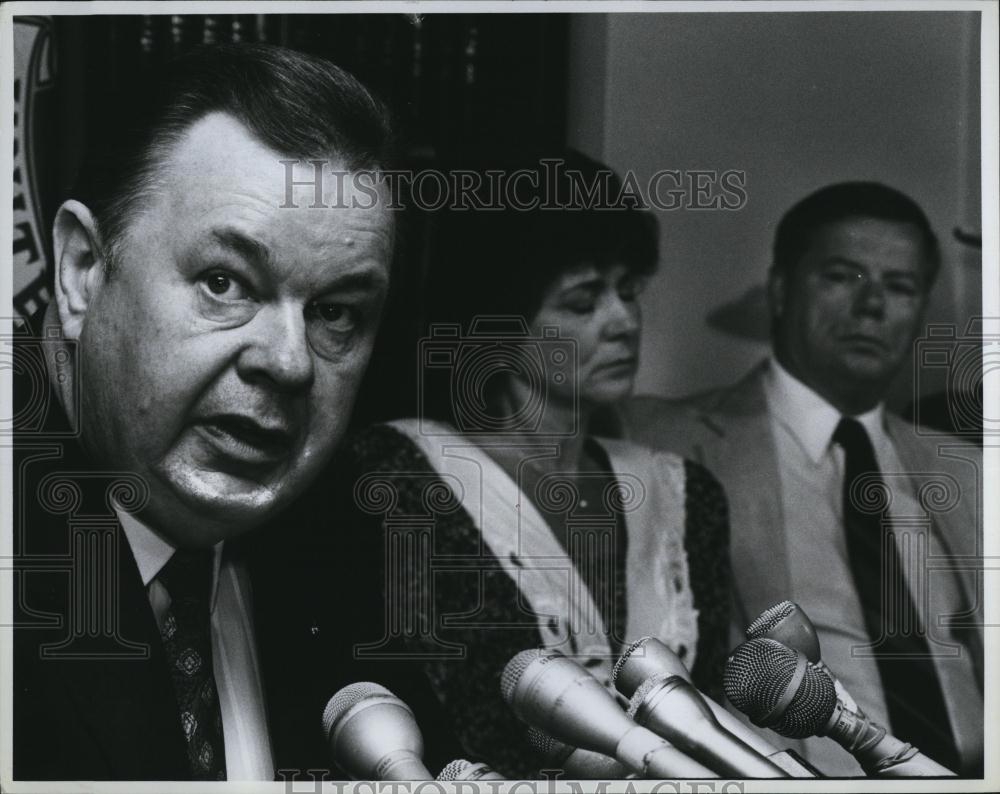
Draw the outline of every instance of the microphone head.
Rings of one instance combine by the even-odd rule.
[[[435,779],[440,782],[450,782],[470,780],[500,780],[504,779],[487,765],[480,763],[473,763],[464,759],[456,759],[446,765]]]
[[[676,654],[658,639],[650,636],[645,636],[634,642],[625,650],[613,668],[612,679],[618,691],[626,697],[631,697],[640,686],[651,677],[663,673],[679,676],[690,682],[690,675],[687,669]]]
[[[821,661],[820,644],[813,624],[801,607],[793,602],[786,600],[774,605],[763,612],[746,628],[746,639],[767,638],[774,639],[789,648],[803,653],[809,661],[815,664]]]
[[[530,648],[520,652],[510,659],[502,672],[501,679],[501,696],[505,703],[511,706],[516,688],[528,667],[538,659],[546,655],[544,650],[536,648]]]
[[[397,779],[395,775],[405,773],[408,777],[402,779],[433,779],[420,760],[423,750],[422,736],[413,714],[407,705],[386,688],[371,682],[360,682],[343,688],[329,700],[323,714],[323,731],[337,765],[357,779]],[[408,763],[400,764],[401,759],[408,759]]]
[[[683,749],[683,741],[678,741],[699,724],[717,727],[718,723],[713,713],[694,686],[678,676],[660,674],[647,679],[631,697],[627,715],[639,724],[657,733]]]
[[[770,728],[782,735],[791,738],[803,738],[815,735],[823,735],[837,704],[837,697],[833,683],[829,676],[809,662],[805,664],[804,675],[788,705],[778,713],[773,713],[786,694],[798,666],[799,653],[772,639],[759,638],[747,641],[734,650],[726,664],[723,683],[725,692],[730,701],[756,725]]]
[[[464,771],[473,765],[466,759],[457,759],[448,763],[439,773],[436,780],[440,782],[449,782],[459,780]]]
[[[613,697],[589,672],[557,651],[549,649],[528,649],[517,654],[507,664],[501,678],[501,693],[504,700],[521,720],[550,734],[555,738],[572,746],[591,750],[608,755],[614,755],[619,739],[636,726],[626,716]]]
[[[539,756],[544,759],[545,763],[560,766],[573,752],[575,748],[557,740],[538,728],[530,726],[526,735],[526,741]]]
[[[343,688],[332,696],[325,707],[322,717],[322,728],[324,736],[328,738],[333,728],[348,711],[363,700],[378,696],[394,698],[395,697],[387,688],[372,682],[359,682]]]

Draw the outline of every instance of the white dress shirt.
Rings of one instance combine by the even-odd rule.
[[[870,643],[850,565],[843,519],[844,450],[831,439],[842,416],[839,411],[772,360],[764,385],[778,461],[785,545],[793,600],[801,606],[816,626],[824,661],[837,675],[847,690],[871,718],[889,728],[888,712],[876,661],[866,647]],[[911,540],[928,527],[925,512],[914,496],[912,485],[885,427],[883,405],[855,418],[869,434],[882,477],[893,497],[889,511],[898,547],[910,591],[924,624],[927,616],[958,613],[962,604],[960,587],[953,576],[937,571],[929,582],[924,573],[918,546],[903,539],[909,526]],[[965,755],[981,744],[982,734],[970,729],[956,713],[956,702],[969,702],[957,696],[978,698],[976,680],[969,653],[958,653],[949,629],[937,626],[933,619],[926,630],[958,747]],[[832,742],[824,739],[807,742],[807,757],[825,772],[832,774],[858,774],[849,756]],[[946,552],[932,533],[928,553],[935,556]]]
[[[227,780],[274,780],[274,770],[252,619],[251,589],[247,573],[241,564],[225,555],[222,541],[214,548],[214,564],[210,603],[213,672],[219,696],[225,745]],[[171,601],[169,593],[157,576],[174,552],[176,548],[152,529],[133,516],[116,507],[116,511],[135,559],[157,623],[161,628]]]

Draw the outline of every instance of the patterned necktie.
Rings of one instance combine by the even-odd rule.
[[[860,600],[887,703],[892,732],[937,761],[957,771],[959,758],[941,688],[917,609],[909,592],[905,570],[892,533],[883,526],[882,515],[860,509],[861,493],[850,491],[859,477],[864,477],[864,490],[871,486],[885,487],[868,433],[856,419],[842,418],[832,438],[845,450],[845,474],[843,488],[843,505],[848,554],[856,590]]]
[[[164,621],[161,633],[187,744],[189,763],[193,780],[226,780],[225,754],[220,706],[212,666],[209,600],[212,574],[213,550],[177,550],[157,577],[170,593],[171,604]]]

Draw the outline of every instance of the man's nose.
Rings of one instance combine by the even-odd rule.
[[[885,288],[878,280],[865,277],[860,277],[855,300],[855,311],[860,314],[883,317],[885,309]]]
[[[259,311],[252,324],[253,337],[238,359],[239,374],[247,380],[262,379],[283,391],[293,391],[307,388],[312,382],[314,374],[312,351],[307,337],[305,317],[301,307],[289,304],[268,306]]]

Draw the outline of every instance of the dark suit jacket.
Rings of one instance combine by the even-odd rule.
[[[14,527],[14,779],[103,779],[189,780],[185,742],[156,624],[134,559],[110,504],[110,492],[123,505],[141,497],[142,485],[132,473],[99,471],[88,459],[49,388],[39,343],[26,338],[16,344],[15,402],[19,425],[15,440]],[[427,744],[425,759],[432,770],[453,757],[455,749],[420,672],[404,663],[355,662],[354,644],[380,639],[384,620],[381,590],[382,550],[360,537],[337,531],[355,524],[347,518],[350,489],[330,488],[338,473],[332,468],[316,487],[270,525],[231,545],[232,552],[244,554],[252,584],[255,628],[276,770],[325,770],[334,766],[320,729],[323,706],[338,688],[363,679],[382,683],[414,708]]]

